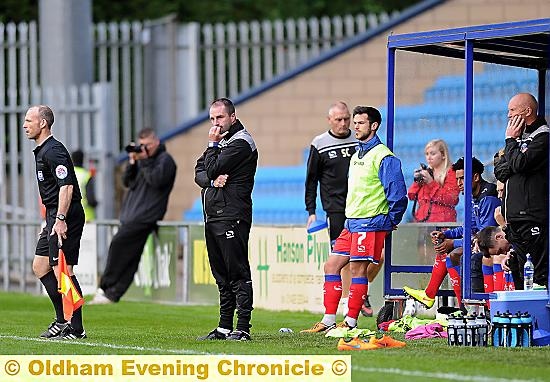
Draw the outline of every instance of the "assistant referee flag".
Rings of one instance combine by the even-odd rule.
[[[73,317],[73,312],[79,308],[84,304],[84,300],[75,287],[68,270],[64,253],[60,248],[59,253],[59,267],[58,290],[62,295],[63,311],[65,320],[69,321]]]

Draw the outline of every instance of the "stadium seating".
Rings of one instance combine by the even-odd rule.
[[[416,105],[397,106],[395,112],[395,128],[394,151],[401,160],[407,186],[413,182],[413,173],[420,163],[425,161],[424,146],[431,139],[444,139],[449,146],[452,161],[462,156],[464,151],[464,77],[460,74],[440,76],[424,93],[424,102]],[[494,154],[503,144],[508,99],[517,92],[528,92],[537,95],[537,75],[535,71],[496,65],[485,65],[482,72],[476,73],[474,80],[474,114],[473,155],[486,164],[485,178],[493,180],[492,158]],[[303,153],[304,163],[298,166],[274,167],[258,167],[253,197],[254,224],[293,224],[304,225],[307,219],[304,202],[305,166],[309,148],[305,148]],[[202,221],[202,210],[199,198],[184,214],[184,221]],[[386,129],[383,125],[378,136],[385,142]],[[462,199],[457,209],[459,220],[464,208]],[[411,221],[412,202],[404,220]],[[324,217],[319,199],[317,202],[319,218]],[[386,120],[386,107],[381,107],[383,121]]]

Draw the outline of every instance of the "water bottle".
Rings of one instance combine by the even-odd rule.
[[[518,312],[510,317],[510,330],[509,328],[510,335],[510,347],[517,347],[521,346],[521,341],[520,337],[522,333],[522,327],[521,316],[520,312]]]
[[[486,319],[483,313],[482,313],[476,317],[477,333],[477,346],[487,346],[487,336],[488,328]]]
[[[447,328],[448,336],[448,345],[453,346],[457,345],[457,341],[456,324],[457,323],[456,319],[453,315],[449,315],[448,318],[448,324]]]
[[[530,347],[531,345],[532,333],[532,318],[528,312],[526,312],[521,315],[522,328],[521,341],[521,346],[524,347]]]
[[[511,321],[511,313],[507,310],[501,317],[502,329],[501,334],[502,332],[502,336],[501,340],[502,346],[507,347],[511,346],[510,345],[511,335],[511,329],[510,325]]]
[[[515,289],[515,288],[511,271],[505,271],[504,274],[505,279],[504,290],[507,291],[514,291]]]
[[[457,332],[457,345],[462,346],[466,345],[466,325],[465,318],[461,315],[463,314],[459,314],[456,319],[457,321],[457,326],[456,324]]]
[[[502,346],[502,319],[501,315],[499,311],[497,311],[493,318],[492,338],[492,342],[494,347],[498,347]]]
[[[533,288],[533,284],[534,266],[531,260],[531,256],[528,252],[527,255],[527,259],[525,264],[524,265],[524,290],[532,290]]]
[[[473,315],[465,317],[466,323],[465,327],[466,333],[466,337],[465,346],[477,346],[476,339],[477,328],[476,321],[476,317]]]

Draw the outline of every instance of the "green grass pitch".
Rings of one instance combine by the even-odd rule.
[[[175,306],[124,301],[117,304],[98,306],[84,306],[84,321],[88,339],[68,343],[57,341],[41,340],[37,338],[52,320],[53,310],[49,301],[46,297],[15,293],[0,293],[0,354],[183,354],[340,354],[336,348],[337,340],[326,338],[322,335],[300,334],[299,330],[307,328],[320,319],[320,315],[303,312],[276,312],[257,309],[253,313],[252,341],[239,343],[222,341],[196,341],[197,336],[205,334],[216,326],[218,314],[217,306]],[[483,382],[502,381],[550,381],[550,347],[505,349],[489,347],[483,348],[449,347],[444,339],[407,340],[407,347],[400,349],[384,349],[352,353],[352,381],[479,381]],[[359,327],[375,329],[375,319],[360,317]],[[295,333],[278,333],[281,327],[291,328]],[[395,338],[403,340],[403,334],[394,334]]]

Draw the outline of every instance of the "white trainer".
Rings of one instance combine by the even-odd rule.
[[[109,299],[109,298],[105,296],[104,291],[100,288],[99,288],[93,298],[89,303],[88,301],[88,305],[102,305],[114,303],[115,302]]]

